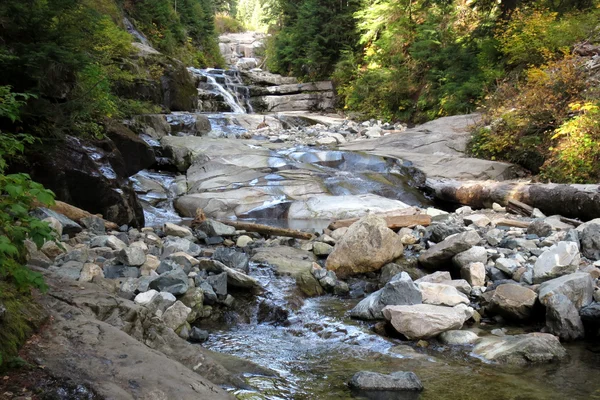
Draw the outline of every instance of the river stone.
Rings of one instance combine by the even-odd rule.
[[[438,269],[459,253],[463,252],[476,245],[481,241],[481,238],[477,232],[473,231],[466,231],[446,239],[440,243],[436,244],[424,252],[419,257],[419,261],[422,266],[429,269]]]
[[[226,296],[227,294],[227,284],[228,280],[227,277],[227,273],[224,272],[219,274],[209,276],[205,279],[211,286],[217,295]]]
[[[204,302],[204,291],[199,287],[195,287],[189,289],[184,296],[181,297],[180,300],[183,304],[192,309],[192,311],[198,313],[202,311],[203,306]]]
[[[184,272],[189,273],[189,271],[185,271],[185,268],[172,260],[166,259],[161,261],[158,267],[155,272],[160,275],[170,271],[176,270],[180,268],[184,270]]]
[[[347,276],[379,270],[385,264],[399,257],[403,252],[403,247],[401,240],[395,232],[388,228],[385,220],[378,216],[369,214],[351,225],[345,235],[340,239],[327,259],[326,268],[334,271],[339,278],[343,279]]]
[[[207,331],[199,329],[198,327],[192,327],[192,328],[189,335],[189,341],[199,343],[204,342],[209,339],[209,334]]]
[[[222,267],[223,271],[227,274],[227,285],[234,287],[248,289],[261,287],[259,283],[255,278],[237,270],[223,265]]]
[[[72,236],[82,231],[84,229],[79,224],[64,215],[54,211],[47,208],[36,208],[32,213],[32,215],[41,220],[45,220],[48,218],[52,218],[57,221],[58,221],[61,227],[60,231],[61,235],[66,234]],[[56,224],[52,223],[51,227],[57,232],[59,231],[54,228],[59,228]]]
[[[467,281],[470,285],[475,286],[485,286],[486,271],[485,266],[482,262],[475,262],[467,265],[461,268],[461,277]]]
[[[213,258],[221,262],[225,265],[229,267],[238,269],[243,271],[247,273],[249,269],[249,258],[245,253],[239,252],[232,248],[218,247],[213,254]]]
[[[594,290],[594,281],[590,274],[585,272],[578,272],[550,280],[543,283],[539,286],[538,293],[540,301],[544,306],[551,296],[561,294],[567,297],[575,306],[579,310],[592,302]]]
[[[399,371],[386,375],[374,372],[362,371],[355,374],[349,382],[348,385],[353,389],[363,391],[378,391],[376,392],[387,391],[393,392],[402,391],[423,391],[423,386],[416,374],[412,372],[407,372]]]
[[[123,241],[112,235],[103,235],[99,236],[93,237],[90,243],[90,248],[101,247],[108,247],[114,250],[121,250],[127,248],[127,245]]]
[[[436,243],[440,243],[450,236],[463,232],[465,228],[463,227],[455,226],[442,223],[431,224],[427,229],[429,236],[430,240]]]
[[[140,273],[139,268],[135,267],[131,267],[123,265],[106,265],[103,267],[103,271],[105,278],[110,279],[127,278],[131,277],[132,278],[138,278]]]
[[[326,256],[330,255],[333,251],[334,247],[329,244],[321,242],[314,242],[313,245],[313,253],[317,256]]]
[[[496,288],[490,302],[490,312],[499,314],[508,319],[515,320],[527,320],[531,318],[533,309],[538,295],[532,290],[516,284],[502,284]]]
[[[204,303],[209,305],[213,304],[217,302],[217,296],[212,287],[210,283],[204,280],[199,280],[199,276],[197,276],[195,280],[196,285],[201,289],[202,289],[204,296]]]
[[[249,245],[255,241],[250,237],[246,235],[242,235],[237,239],[236,244],[236,246],[242,248],[243,248]]]
[[[536,235],[541,238],[545,238],[553,234],[553,229],[551,225],[545,222],[544,219],[536,219],[529,225],[527,229],[527,233]]]
[[[187,322],[187,318],[192,313],[192,309],[186,306],[180,301],[176,301],[174,304],[165,310],[162,316],[163,321],[167,327],[176,330]]]
[[[405,272],[402,272],[395,276],[381,289],[369,295],[354,307],[350,312],[351,317],[367,320],[376,319],[383,319],[382,311],[385,306],[392,305],[410,305],[422,303],[422,295],[420,290],[413,282],[409,275]]]
[[[501,243],[504,238],[505,233],[504,231],[500,229],[494,228],[495,229],[491,229],[485,234],[485,238],[489,245],[493,246],[497,246]]]
[[[474,246],[469,249],[454,256],[452,259],[453,264],[459,268],[466,266],[472,263],[481,263],[485,264],[487,261],[487,250],[482,246]]]
[[[193,257],[197,257],[201,254],[202,250],[198,245],[185,238],[173,237],[168,237],[163,244],[163,254],[170,254],[180,252],[184,252],[188,254]]]
[[[99,235],[104,235],[106,232],[105,221],[100,217],[93,215],[91,215],[80,219],[80,221],[83,226],[94,234]]]
[[[468,345],[473,343],[479,339],[478,335],[471,331],[463,330],[452,330],[441,333],[438,338],[443,344],[450,345]]]
[[[439,282],[442,284],[447,285],[453,287],[461,293],[465,295],[469,296],[472,290],[471,286],[466,280],[462,279],[454,279],[452,280]]]
[[[146,305],[151,303],[155,297],[159,295],[159,292],[153,289],[150,290],[142,293],[140,293],[134,298],[134,302],[137,304],[142,305]]]
[[[188,281],[188,277],[182,269],[177,269],[172,271],[167,272],[161,275],[150,283],[149,288],[157,290],[161,292],[168,292],[175,295],[181,295],[186,293],[189,287]]]
[[[558,361],[566,357],[567,353],[556,336],[549,334],[548,333],[533,333],[502,337],[490,336],[480,339],[476,344],[473,350],[474,354],[488,361],[509,364],[515,364],[542,363]]]
[[[446,284],[423,282],[418,284],[421,291],[423,299],[422,300],[424,304],[440,305],[449,306],[451,307],[462,303],[469,304],[469,298],[462,293],[461,293],[454,287]]]
[[[465,225],[474,225],[478,227],[484,227],[490,224],[491,220],[485,215],[481,214],[471,214],[473,215],[465,216],[464,219]]]
[[[191,271],[193,267],[197,266],[200,262],[195,258],[184,252],[177,252],[173,253],[166,257],[164,261],[171,261],[180,266],[187,274]],[[156,271],[160,274],[161,272]]]
[[[130,247],[121,250],[116,257],[117,261],[125,265],[132,266],[140,266],[144,264],[146,260],[146,256],[144,252],[141,248],[137,247]]]
[[[61,223],[57,218],[51,217],[47,217],[41,221],[46,222],[54,233],[55,237],[59,239],[62,237],[63,233],[63,227]]]
[[[432,283],[441,283],[445,281],[449,281],[452,280],[450,273],[451,272],[445,271],[437,271],[433,273],[420,278],[415,281],[416,284],[420,284],[425,282]]]
[[[588,258],[592,260],[600,260],[600,224],[588,224],[583,230],[580,235],[581,249],[583,255]]]
[[[46,241],[42,246],[40,250],[41,252],[51,259],[53,259],[62,254],[65,252],[64,246],[61,243],[62,248],[54,241]]]
[[[165,223],[163,227],[163,232],[164,232],[166,236],[174,236],[184,238],[193,236],[192,232],[189,228],[171,223]]]
[[[230,236],[235,234],[235,228],[217,221],[208,219],[201,223],[198,227],[198,229],[206,233],[209,237],[220,236]]]
[[[411,305],[387,306],[382,311],[385,318],[390,321],[395,330],[410,340],[425,339],[437,336],[443,332],[450,330],[460,329],[466,320],[472,316],[472,310],[463,304],[453,307],[423,304]]]
[[[84,262],[74,261],[68,261],[58,268],[55,273],[60,277],[75,280],[79,280],[81,272],[84,266]]]
[[[151,255],[147,255],[146,257],[146,261],[140,268],[140,272],[141,276],[149,276],[155,273],[161,262],[160,261],[156,256]]]
[[[585,333],[583,324],[581,318],[577,309],[571,301],[565,296],[561,294],[556,294],[548,297],[545,302],[546,308],[546,327],[548,332],[558,337],[564,341],[570,341],[584,337]]]
[[[90,263],[84,263],[79,279],[79,281],[84,282],[91,282],[94,277],[98,276],[104,279],[104,274],[102,268],[96,264]]]
[[[580,259],[579,249],[576,243],[572,242],[566,242],[562,241],[557,244],[552,246],[539,256],[534,265],[533,272],[533,279],[534,283],[540,283],[557,277],[575,272],[578,266]]]

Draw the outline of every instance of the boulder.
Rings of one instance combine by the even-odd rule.
[[[518,335],[497,337],[498,336],[491,336],[480,339],[476,344],[473,350],[474,354],[488,361],[509,364],[544,363],[558,361],[566,357],[567,353],[559,341],[554,335],[543,333],[530,333]]]
[[[472,263],[481,263],[485,264],[488,258],[486,249],[482,246],[473,246],[473,247],[454,256],[452,259],[453,264],[459,268],[464,267]]]
[[[102,268],[96,264],[90,263],[84,263],[79,279],[79,281],[86,282],[91,282],[94,277],[98,276],[104,279],[104,274]]]
[[[548,332],[558,337],[564,341],[570,341],[584,337],[585,333],[583,323],[578,310],[570,300],[562,294],[550,295],[545,301],[546,309],[546,327]]]
[[[248,272],[249,268],[249,259],[247,255],[234,249],[222,247],[218,247],[213,254],[213,258],[221,262],[227,266],[233,268],[238,269],[242,271]]]
[[[76,261],[69,261],[64,263],[61,267],[56,269],[55,272],[56,275],[61,277],[73,280],[78,280],[84,265],[82,262]]]
[[[382,311],[385,318],[390,321],[395,330],[410,340],[423,339],[434,337],[446,331],[451,330],[460,329],[466,320],[472,316],[472,310],[463,304],[453,307],[448,307],[436,305],[423,304],[413,305],[387,306]]]
[[[161,275],[150,283],[149,288],[154,289],[161,292],[168,292],[175,295],[181,295],[186,293],[189,287],[188,280],[187,276],[182,269],[172,270]]]
[[[490,312],[499,314],[508,319],[515,320],[527,320],[531,318],[533,309],[538,295],[532,290],[517,284],[502,284],[496,288],[490,302]]]
[[[313,253],[317,256],[326,256],[330,255],[333,251],[334,247],[329,244],[321,242],[314,242],[313,247]]]
[[[469,298],[462,293],[461,293],[454,287],[447,284],[423,282],[418,285],[421,291],[423,299],[422,300],[424,304],[441,305],[452,307],[459,304],[469,304]]]
[[[392,305],[406,305],[421,304],[422,300],[421,292],[406,272],[402,272],[395,276],[381,289],[369,295],[359,303],[350,311],[350,315],[355,318],[367,320],[376,319],[383,319],[382,311],[385,306]]]
[[[529,225],[527,229],[527,233],[536,235],[541,238],[544,238],[552,235],[553,231],[552,225],[547,223],[541,218],[535,220]]]
[[[418,284],[426,282],[433,283],[441,283],[443,282],[452,280],[450,273],[451,272],[445,271],[437,271],[435,272],[427,275],[416,280],[415,283]]]
[[[143,265],[146,261],[146,256],[144,252],[141,248],[132,246],[121,250],[116,257],[117,261],[125,265],[132,266],[139,266]]]
[[[473,343],[479,339],[478,335],[471,331],[463,330],[452,330],[441,333],[438,338],[443,344],[450,345],[468,345]]]
[[[533,279],[534,283],[540,283],[557,277],[575,272],[578,266],[580,259],[579,249],[576,243],[572,242],[566,242],[562,241],[557,244],[552,246],[538,257],[534,265],[533,272]]]
[[[429,235],[430,240],[436,243],[440,243],[450,236],[463,232],[465,228],[461,226],[456,226],[450,225],[443,223],[434,223],[427,228]]]
[[[140,227],[144,225],[144,216],[142,207],[131,184],[127,179],[131,171],[128,167],[123,155],[112,140],[107,138],[102,140],[87,139],[71,136],[67,136],[56,145],[46,148],[44,152],[32,152],[28,171],[34,180],[41,183],[56,194],[57,199],[80,208],[94,214],[101,214],[105,219],[121,225],[125,224],[134,227]]]
[[[166,309],[162,315],[162,319],[166,326],[174,330],[176,330],[187,322],[187,317],[191,314],[192,310],[188,307],[184,305],[181,301],[176,301],[173,305]]]
[[[124,250],[128,246],[121,240],[115,236],[111,235],[103,235],[99,236],[93,237],[90,243],[90,248],[103,247],[108,247],[113,250]]]
[[[574,305],[578,310],[590,304],[593,300],[594,288],[594,281],[590,274],[583,272],[578,272],[550,280],[543,283],[539,286],[538,293],[540,302],[545,305],[552,295],[562,294],[567,297]]]
[[[379,392],[384,391],[388,392],[409,391],[415,391],[419,392],[423,390],[423,386],[418,377],[412,372],[406,372],[400,371],[387,375],[374,372],[362,371],[355,374],[349,382],[348,384],[352,389],[362,391],[374,391]]]
[[[47,208],[40,207],[36,209],[31,212],[32,215],[41,220],[45,220],[50,223],[50,225],[53,229],[58,235],[58,225],[55,223],[48,220],[51,218],[57,221],[61,225],[60,231],[60,235],[65,234],[72,236],[82,231],[84,229],[79,224],[60,213],[54,211]]]
[[[202,250],[198,245],[185,238],[173,237],[169,237],[164,241],[163,246],[163,254],[170,254],[179,252],[183,252],[193,257],[195,257],[201,254]]]
[[[196,327],[192,327],[191,332],[190,330],[189,341],[198,343],[205,342],[209,337],[209,333]]]
[[[385,220],[375,215],[367,215],[351,225],[345,235],[340,239],[327,259],[326,268],[334,271],[340,279],[351,275],[375,271],[379,270],[385,264],[399,257],[404,252],[400,237],[387,227]]]
[[[582,231],[580,235],[581,245],[581,250],[583,255],[588,258],[594,260],[600,260],[600,224],[588,224]]]
[[[125,172],[126,176],[131,176],[138,172],[151,166],[156,162],[156,157],[152,148],[143,140],[126,126],[119,122],[112,120],[105,125],[106,136],[114,143],[122,155],[125,163]]]
[[[476,245],[481,241],[481,238],[477,232],[473,231],[467,231],[455,235],[446,239],[440,243],[436,244],[424,252],[419,257],[419,263],[426,268],[431,269],[438,269],[449,261],[456,255],[467,250]]]
[[[224,271],[223,273],[207,276],[206,280],[211,286],[217,295],[226,296],[227,294],[227,287],[228,279],[227,275]]]
[[[475,286],[484,286],[485,284],[486,273],[485,264],[478,262],[465,265],[461,270],[461,277],[467,281],[470,285]]]
[[[494,266],[499,270],[506,274],[509,277],[513,275],[521,265],[517,260],[508,258],[501,257],[497,259]]]

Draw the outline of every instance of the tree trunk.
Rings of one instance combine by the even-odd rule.
[[[461,181],[428,179],[425,185],[426,190],[431,192],[437,199],[449,202],[467,205],[477,208],[490,208],[494,202],[504,206],[508,205],[509,200],[515,200],[539,209],[547,215],[559,215],[580,219],[585,221],[600,217],[600,185],[560,184],[536,184],[520,182],[472,181]]]
[[[219,219],[221,220],[217,220],[222,223],[233,227],[239,230],[243,230],[251,232],[256,232],[264,235],[281,236],[309,240],[313,238],[313,234],[305,232],[286,228],[282,228],[265,225],[260,224],[236,221]]]

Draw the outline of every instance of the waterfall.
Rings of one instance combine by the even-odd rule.
[[[200,96],[203,97],[201,92],[207,92],[211,106],[207,109],[201,106],[201,111],[224,111],[214,109],[215,96],[224,102],[231,112],[243,114],[253,112],[252,107],[249,101],[249,88],[244,85],[237,70],[209,69],[199,69],[191,67],[187,69],[194,75],[200,78],[205,83],[204,88],[199,89]]]

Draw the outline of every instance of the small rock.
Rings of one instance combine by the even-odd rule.
[[[486,216],[482,214],[473,214],[469,216],[465,216],[464,219],[465,225],[474,225],[478,227],[484,227],[490,224],[491,220]]]
[[[242,248],[246,247],[255,241],[250,237],[246,235],[243,235],[239,237],[236,242],[236,246]]]
[[[249,268],[249,259],[247,255],[234,249],[230,248],[218,247],[214,253],[213,258],[221,262],[225,265],[232,268],[238,269],[242,271],[248,272]]]
[[[184,238],[188,237],[192,237],[193,235],[192,231],[189,228],[171,223],[165,223],[163,227],[163,230],[166,236],[174,236]]]
[[[198,229],[206,233],[208,237],[227,236],[231,236],[235,234],[235,228],[231,226],[222,223],[214,220],[208,219],[199,224]]]
[[[333,251],[334,247],[326,243],[320,242],[314,242],[313,245],[313,253],[317,256],[326,256],[330,255]]]
[[[90,216],[82,218],[80,221],[82,225],[96,235],[104,235],[106,232],[105,221],[101,218],[94,215],[90,215]]]
[[[585,333],[583,323],[578,310],[572,302],[565,296],[561,294],[557,294],[545,298],[546,312],[546,327],[549,333],[559,337],[562,341],[571,341],[584,337]]]
[[[157,290],[161,292],[168,292],[175,295],[181,295],[186,293],[189,287],[188,278],[184,271],[181,268],[176,270],[170,271],[160,275],[160,276],[150,283],[149,288]]]
[[[540,283],[557,277],[575,272],[579,264],[580,258],[578,247],[574,242],[560,242],[556,245],[552,246],[539,257],[535,263],[533,270],[533,277],[534,283]]]
[[[187,322],[188,317],[192,311],[189,307],[185,306],[181,301],[177,301],[163,312],[162,318],[166,326],[174,330],[176,330]]]
[[[82,262],[74,261],[68,261],[56,270],[56,275],[60,276],[60,277],[74,280],[78,280],[84,265]]]
[[[479,339],[478,335],[473,332],[469,331],[461,330],[452,330],[441,333],[438,338],[443,344],[452,345],[468,345],[473,343]]]
[[[553,233],[553,229],[551,225],[545,222],[544,219],[536,219],[531,223],[527,229],[527,234],[534,234],[540,237],[545,237],[549,236]]]
[[[102,268],[96,264],[90,263],[84,263],[79,279],[79,281],[86,282],[91,282],[94,277],[98,276],[104,279],[104,274]]]
[[[490,311],[499,314],[508,319],[517,320],[527,320],[531,318],[533,309],[538,295],[532,290],[516,284],[502,284],[496,288],[490,302]]]
[[[486,264],[488,257],[485,247],[479,246],[474,246],[469,249],[454,256],[452,259],[453,264],[459,268],[461,268],[473,263],[481,263]]]
[[[418,259],[420,264],[429,269],[438,269],[456,255],[469,249],[473,246],[475,246],[481,241],[481,237],[474,231],[466,231],[446,239],[443,241],[433,246],[421,254]]]
[[[192,328],[189,335],[189,339],[190,341],[199,343],[204,342],[209,339],[209,333],[196,327],[192,327]]]
[[[592,260],[600,260],[600,224],[590,224],[585,227],[581,233],[581,250],[583,255],[588,258]]]
[[[217,295],[227,296],[227,273],[224,272],[216,275],[207,276],[206,280],[211,286]]]
[[[141,305],[146,305],[151,303],[155,297],[159,295],[159,292],[155,290],[152,289],[148,291],[143,293],[139,293],[134,299],[134,303]]]
[[[137,247],[129,247],[121,250],[118,254],[116,258],[120,262],[125,265],[132,266],[142,266],[146,261],[146,256],[144,252],[141,248]]]

